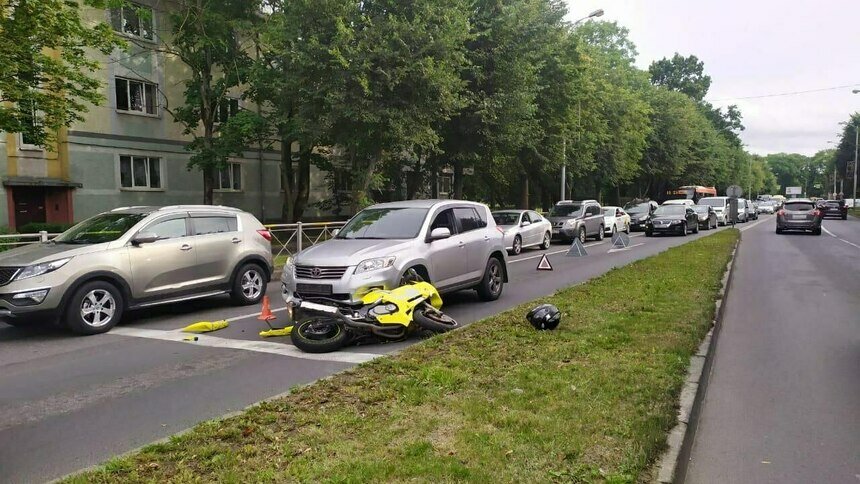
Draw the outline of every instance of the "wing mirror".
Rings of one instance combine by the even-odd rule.
[[[521,223],[521,227],[526,227],[532,224],[531,223],[530,221],[524,221]]]
[[[446,239],[451,237],[451,233],[449,229],[445,227],[439,227],[432,230],[428,238],[428,241],[432,241],[437,240]]]
[[[138,246],[155,242],[159,240],[158,235],[150,232],[140,232],[131,241],[133,245]]]
[[[332,237],[336,237],[339,234],[340,230],[341,229],[334,229],[331,231]]]

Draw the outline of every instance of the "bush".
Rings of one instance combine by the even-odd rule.
[[[74,224],[52,223],[42,223],[34,222],[32,223],[25,224],[18,228],[18,233],[27,234],[45,231],[49,233],[59,233],[63,232],[72,226]]]
[[[0,252],[1,252],[17,247],[14,245],[8,245],[16,243],[21,240],[17,238],[2,238],[0,241]],[[13,233],[8,227],[2,226],[4,227],[0,227],[0,235],[9,235]]]

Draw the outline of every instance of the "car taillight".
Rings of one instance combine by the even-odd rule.
[[[820,210],[817,209],[812,212],[812,213],[814,217],[817,217],[821,215],[821,214]]]
[[[272,239],[272,232],[266,229],[259,229],[258,228],[257,233],[271,243]]]

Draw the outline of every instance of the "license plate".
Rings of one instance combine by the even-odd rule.
[[[299,283],[296,287],[296,292],[302,295],[329,296],[331,296],[333,292],[333,289],[331,285],[316,284],[309,284]]]
[[[338,312],[337,308],[331,306],[313,303],[312,302],[302,301],[299,305],[300,308],[312,310],[327,313],[334,314]]]
[[[796,215],[792,215],[792,219],[797,220],[804,220],[806,219],[806,215],[798,214],[794,214]]]

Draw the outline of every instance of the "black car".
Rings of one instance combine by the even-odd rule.
[[[708,205],[697,205],[692,207],[698,217],[698,223],[700,229],[708,230],[717,228],[718,222],[716,213],[712,207]]]
[[[777,212],[776,234],[781,234],[785,231],[795,230],[802,231],[811,231],[815,235],[821,235],[822,229],[822,212],[817,208],[815,203],[807,199],[791,199],[786,201],[782,209]]]
[[[823,218],[832,217],[837,217],[847,221],[848,207],[845,200],[826,200],[821,203],[819,207]]]
[[[644,201],[634,201],[629,203],[624,206],[624,210],[630,215],[630,223],[629,227],[631,231],[640,231],[645,230],[645,226],[648,219],[654,211],[658,208],[658,204],[655,202],[646,200]]]
[[[699,229],[699,223],[698,216],[692,206],[678,205],[664,205],[657,208],[646,223],[645,229],[645,233],[647,237],[657,234],[674,234],[686,236],[689,232],[698,233]]]

